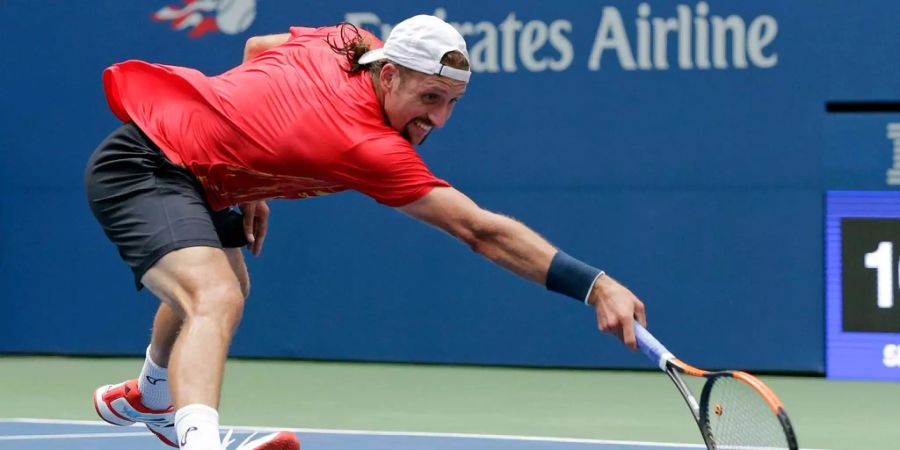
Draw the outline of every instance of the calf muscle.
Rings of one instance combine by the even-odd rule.
[[[195,403],[203,404],[216,408],[219,401],[224,365],[231,339],[242,315],[244,296],[239,279],[226,253],[221,249],[209,247],[191,247],[171,252],[158,261],[143,277],[142,283],[182,317],[183,323],[173,345],[169,361],[170,384],[176,408]]]

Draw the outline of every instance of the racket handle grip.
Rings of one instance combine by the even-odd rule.
[[[658,365],[661,370],[665,370],[666,362],[674,356],[650,333],[650,332],[635,320],[634,325],[635,335],[639,349],[652,361]]]

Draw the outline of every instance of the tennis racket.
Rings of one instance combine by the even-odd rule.
[[[638,347],[669,376],[685,399],[698,426],[708,450],[751,450],[798,449],[795,433],[782,404],[772,390],[756,377],[742,371],[726,371],[710,372],[693,367],[677,359],[651,334],[636,321],[634,325]],[[681,377],[688,376],[705,378],[699,402]]]

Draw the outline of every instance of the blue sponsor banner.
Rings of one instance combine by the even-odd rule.
[[[418,13],[438,14],[457,26],[467,39],[475,73],[465,98],[446,127],[436,131],[420,152],[433,170],[487,208],[515,216],[570,253],[604,269],[630,287],[647,303],[653,332],[684,357],[701,366],[813,372],[824,371],[822,216],[827,164],[824,102],[837,99],[890,99],[899,97],[895,77],[899,8],[875,1],[810,3],[705,1],[485,2],[403,0],[386,5],[361,1],[146,0],[135,2],[41,2],[14,0],[0,3],[0,26],[9,35],[29,38],[2,40],[0,145],[6,162],[0,168],[0,242],[5,250],[0,257],[0,351],[138,355],[145,347],[156,299],[132,291],[130,274],[96,225],[83,199],[82,170],[90,151],[117,125],[104,100],[99,76],[107,65],[130,58],[195,67],[212,76],[238,64],[247,37],[284,32],[292,25],[325,25],[349,20],[383,37],[400,20]],[[583,306],[520,280],[487,263],[459,243],[353,192],[304,201],[274,201],[270,236],[261,259],[248,258],[254,290],[232,352],[239,355],[341,359],[595,367],[648,367],[642,358],[596,332],[593,314]],[[887,168],[872,162],[871,173],[884,180]]]

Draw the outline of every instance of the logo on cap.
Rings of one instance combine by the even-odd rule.
[[[253,22],[256,16],[256,0],[183,0],[181,5],[169,5],[162,8],[151,15],[152,20],[160,22],[170,22],[171,29],[180,30],[190,30],[187,35],[192,38],[198,38],[208,33],[219,32],[226,34],[237,34],[246,30]]]

